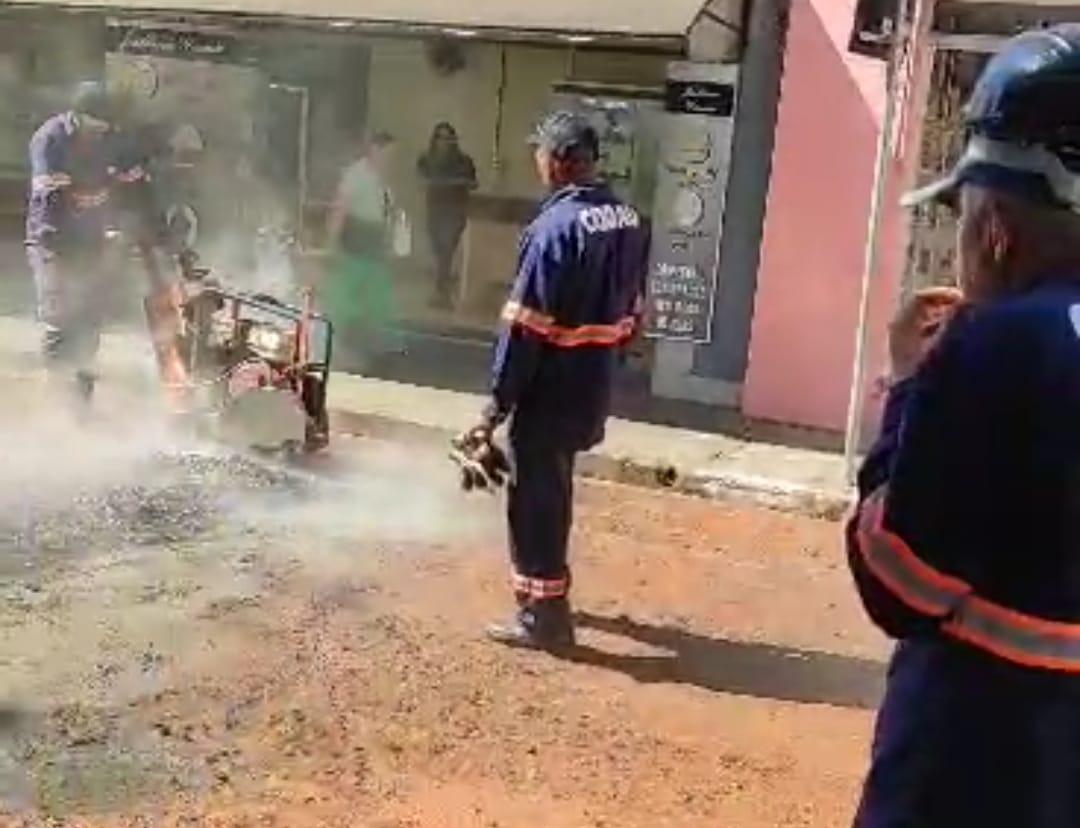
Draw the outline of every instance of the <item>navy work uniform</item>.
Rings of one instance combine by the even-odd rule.
[[[855,825],[859,828],[1017,828],[1072,828],[1080,822],[1080,272],[1053,274],[1037,288],[960,310],[916,374],[891,389],[880,434],[859,475],[860,505],[848,533],[849,563],[864,604],[875,623],[899,642],[889,670],[887,691],[877,724],[872,765]],[[1076,211],[1080,206],[1080,175],[1057,160],[1055,145],[1038,146],[1041,135],[1080,135],[1076,93],[1080,80],[1080,26],[1066,26],[1017,39],[989,64],[969,107],[970,144],[952,175],[925,195],[943,195],[964,183],[997,189]],[[1074,117],[1025,141],[1038,124],[1026,115],[1010,135],[1013,116],[1026,110],[1027,95],[1039,100],[1039,118]],[[1071,96],[1064,106],[1049,106],[1051,87]]]
[[[570,186],[550,196],[522,238],[516,282],[503,312],[504,325],[496,348],[491,419],[497,423],[511,415],[510,442],[514,472],[509,491],[509,526],[516,596],[520,604],[566,600],[569,584],[567,546],[572,517],[572,478],[576,454],[602,441],[619,350],[635,333],[635,314],[647,265],[648,235],[639,212],[617,200],[605,186]]]
[[[79,129],[80,114],[71,111],[50,117],[33,135],[28,148],[31,177],[27,211],[26,244],[37,290],[39,319],[45,324],[44,353],[50,364],[61,364],[82,371],[88,369],[97,351],[110,278],[103,265],[105,238],[112,219],[112,187],[117,183],[132,183],[143,175],[139,165],[118,167],[110,136],[106,132]],[[104,92],[82,89],[81,95],[104,108]]]

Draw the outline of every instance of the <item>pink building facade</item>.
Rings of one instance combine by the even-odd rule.
[[[869,387],[883,370],[887,322],[899,299],[905,259],[907,219],[899,203],[900,194],[914,183],[931,62],[927,41],[931,3],[924,3],[912,22],[912,46],[899,63],[896,112],[888,138],[881,219],[877,230],[878,260],[869,282],[866,370],[857,378],[855,356],[878,154],[886,117],[887,63],[848,51],[855,6],[854,0],[793,0],[788,35],[753,317],[747,374],[743,390],[743,411],[748,417],[838,432],[844,430],[854,382],[863,382],[867,408],[876,405]]]

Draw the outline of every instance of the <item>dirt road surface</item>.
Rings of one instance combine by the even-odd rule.
[[[862,618],[847,581],[836,523],[598,483],[582,484],[573,546],[582,647],[568,658],[499,649],[477,633],[508,608],[499,500],[461,495],[437,449],[342,439],[318,473],[285,471],[197,446],[175,444],[149,426],[50,427],[33,418],[7,427],[0,498],[0,826],[124,826],[452,828],[594,828],[844,826],[852,817],[887,648]]]

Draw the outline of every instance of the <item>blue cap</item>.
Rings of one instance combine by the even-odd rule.
[[[576,151],[585,151],[594,160],[598,159],[600,154],[600,143],[597,131],[585,117],[569,111],[557,111],[546,116],[538,123],[529,139],[529,143],[533,146],[547,151],[557,158],[564,158]]]
[[[933,200],[944,201],[953,200],[962,184],[973,184],[1080,211],[1080,25],[1071,23],[1026,32],[1010,40],[985,68],[964,111],[964,119],[969,138],[961,158],[944,178],[903,198],[908,207]]]

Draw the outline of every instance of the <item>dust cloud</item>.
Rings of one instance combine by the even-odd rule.
[[[317,541],[305,545],[315,555],[320,545],[354,544],[357,556],[366,548],[389,544],[436,544],[491,533],[497,518],[496,506],[466,500],[457,490],[451,466],[434,447],[391,444],[336,437],[328,453],[299,463],[234,448],[178,428],[154,406],[126,401],[123,412],[101,410],[91,421],[79,421],[66,406],[54,404],[4,425],[5,440],[0,453],[0,571],[16,575],[20,566],[38,566],[44,556],[83,556],[129,549],[151,550],[183,542],[228,543],[229,535],[304,536]]]

